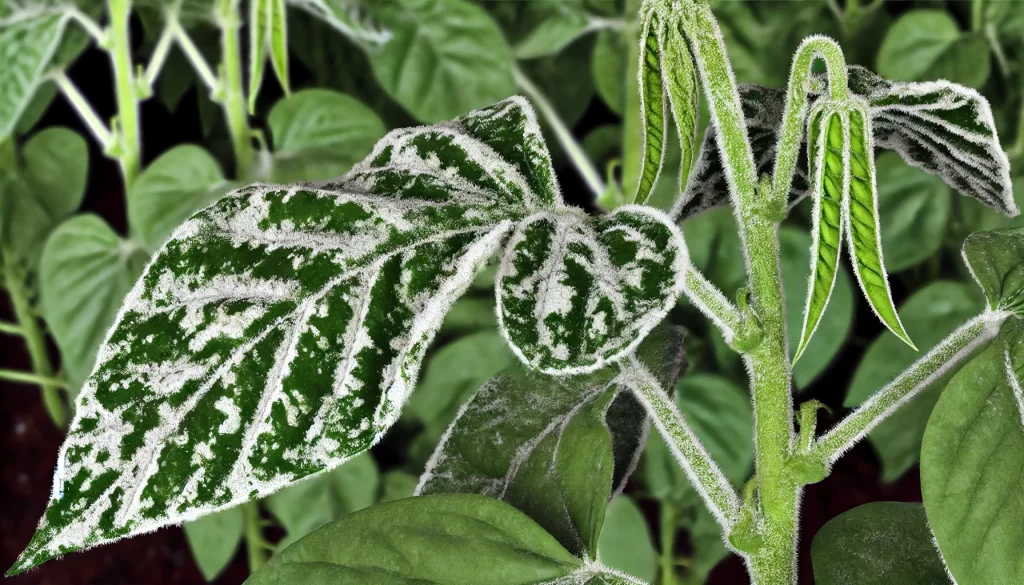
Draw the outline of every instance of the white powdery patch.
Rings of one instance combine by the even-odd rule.
[[[1012,357],[1008,348],[1004,352],[1004,363],[1006,379],[1012,393],[1017,406],[1022,429],[1024,432],[1024,385],[1018,377],[1012,363]]]
[[[225,420],[218,426],[218,434],[235,434],[241,426],[240,410],[236,403],[226,396],[221,396],[214,404],[214,408],[221,412],[225,415]]]
[[[216,310],[213,320],[192,337],[189,342],[189,349],[194,352],[201,351],[210,341],[222,337],[237,339],[243,338],[250,326],[264,316],[265,308],[260,305],[253,305],[240,312],[228,313],[225,307],[221,305]]]

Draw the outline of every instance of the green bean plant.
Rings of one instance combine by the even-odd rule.
[[[67,553],[196,519],[217,518],[258,532],[247,539],[251,561],[269,546],[258,533],[260,497],[290,533],[246,583],[643,584],[680,582],[672,554],[681,516],[702,552],[716,545],[742,558],[752,584],[796,584],[800,505],[805,487],[827,479],[838,459],[913,400],[943,381],[919,446],[924,504],[873,503],[845,513],[821,528],[810,547],[815,578],[821,584],[956,582],[963,585],[1024,581],[1024,227],[1005,227],[966,235],[961,257],[980,290],[978,304],[944,312],[950,333],[916,341],[917,307],[952,306],[957,295],[969,295],[958,283],[933,283],[898,308],[883,254],[882,171],[900,163],[1006,216],[1018,215],[1007,157],[988,100],[971,87],[948,81],[893,81],[849,63],[839,42],[819,34],[800,42],[788,68],[786,89],[738,83],[719,21],[706,0],[644,0],[623,20],[551,19],[559,35],[541,29],[515,49],[527,57],[559,51],[581,34],[614,31],[635,39],[635,95],[621,95],[626,125],[636,124],[640,146],[611,162],[602,178],[530,76],[513,66],[510,78],[531,99],[513,96],[447,120],[390,131],[341,176],[312,182],[292,165],[315,162],[322,152],[285,149],[287,132],[274,132],[276,152],[251,153],[250,109],[267,59],[287,90],[283,4],[268,2],[250,7],[251,84],[247,100],[237,59],[238,5],[216,4],[223,63],[216,75],[188,39],[176,5],[155,48],[177,42],[225,110],[239,180],[255,182],[222,196],[228,185],[215,163],[194,190],[206,204],[177,205],[164,197],[144,200],[157,221],[136,224],[143,253],[153,251],[144,268],[124,272],[127,291],[75,397],[74,418],[57,461],[52,493],[36,532],[7,575],[18,574]],[[797,399],[799,388],[824,368],[826,323],[854,298],[842,261],[846,249],[860,291],[892,343],[885,376],[828,431],[817,429],[822,403]],[[119,117],[107,130],[59,72],[50,74],[110,153],[131,191],[145,186],[158,192],[173,163],[158,160],[140,174],[134,109],[141,84],[117,30],[125,17],[111,0],[110,27],[104,32],[83,11],[59,11],[46,22],[84,27],[110,50],[116,70],[127,66],[127,85],[118,82]],[[403,408],[428,424],[424,471],[411,498],[378,497],[375,470],[364,454],[403,418]],[[746,393],[727,378],[681,376],[697,347],[677,319],[686,303],[707,317],[709,336],[743,361]],[[644,451],[643,483],[661,501],[661,558],[656,573],[629,551],[625,526],[646,521],[622,493]],[[743,260],[733,299],[713,284],[718,251],[688,246],[683,232],[735,228],[735,255]],[[572,161],[602,212],[590,214],[566,203],[545,139],[545,127]],[[493,287],[496,334],[474,333],[433,353],[420,376],[434,337],[479,319],[478,290]],[[456,107],[428,88],[401,105],[424,122],[444,106]],[[670,205],[655,207],[667,158],[679,155]],[[358,504],[316,492],[324,478],[365,493]],[[343,513],[306,527],[295,507],[343,507]],[[701,583],[720,553],[700,553],[684,578]],[[394,95],[409,98],[409,80],[377,73]],[[782,224],[792,214],[809,213],[811,236]],[[114,244],[119,263],[146,262],[132,246]],[[839,27],[852,35],[863,14],[855,1]],[[46,388],[61,382],[49,372],[22,375]],[[912,241],[897,260],[901,268],[916,263]],[[488,364],[448,375],[472,356]],[[396,52],[409,55],[420,34],[402,40]],[[664,487],[684,476],[690,492]]]

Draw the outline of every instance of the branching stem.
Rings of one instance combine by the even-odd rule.
[[[174,39],[204,84],[210,92],[212,96],[216,96],[220,91],[220,83],[217,77],[205,59],[188,34],[177,22],[168,23],[168,26]]]
[[[987,311],[960,327],[887,385],[872,396],[815,442],[810,453],[829,466],[851,448],[871,430],[891,414],[914,397],[923,389],[968,357],[975,350],[995,337],[1003,323],[1010,314],[1002,311]]]
[[[67,382],[56,378],[43,376],[31,373],[12,370],[0,369],[0,380],[24,384],[37,385],[45,387],[53,387],[63,389],[67,389]]]
[[[553,130],[560,144],[595,197],[600,197],[605,193],[606,187],[599,173],[571,132],[544,94],[517,66],[514,71],[516,83],[527,95]]]
[[[107,41],[107,36],[99,24],[89,16],[74,6],[66,8],[66,13],[69,17],[80,25],[93,39],[97,44],[103,46]]]
[[[166,25],[162,31],[149,62],[146,68],[143,79],[145,86],[151,90],[168,57],[169,51],[175,39],[175,31],[178,27],[177,21]]]
[[[113,140],[112,133],[100,119],[87,100],[63,71],[55,71],[50,76],[59,89],[64,95],[101,146],[105,149],[110,147]]]
[[[726,342],[731,342],[737,334],[742,334],[744,326],[743,317],[738,309],[725,296],[720,290],[716,287],[699,271],[691,266],[684,275],[684,293],[692,303],[720,329]]]
[[[677,407],[671,394],[667,392],[643,364],[632,355],[621,363],[623,384],[631,388],[652,418],[656,426],[690,480],[726,534],[730,530],[739,512],[740,502],[735,490],[707,452]]]
[[[675,556],[675,540],[677,529],[677,517],[678,510],[674,504],[667,502],[662,502],[660,508],[660,537],[661,543],[660,566],[660,585],[676,585]]]
[[[4,322],[0,322],[0,333],[8,335],[17,336],[23,336],[24,332],[23,328],[18,325],[13,324]]]

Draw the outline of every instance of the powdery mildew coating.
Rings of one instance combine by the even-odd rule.
[[[621,490],[646,442],[647,413],[611,368],[576,377],[549,377],[521,368],[506,370],[485,383],[462,408],[442,438],[421,477],[416,494],[476,493],[504,500],[529,515],[578,557],[596,554],[585,526],[579,526],[572,513],[574,506],[589,505],[585,495],[599,489],[594,482],[606,481],[605,496],[609,499]],[[684,366],[683,335],[681,328],[661,326],[637,350],[663,387],[673,387]],[[574,485],[563,473],[574,462],[560,457],[562,444],[573,441],[572,436],[584,436],[589,443],[595,439],[583,428],[608,432],[612,454],[612,468],[607,468],[589,457],[586,485]],[[578,458],[580,449],[569,449]]]
[[[513,98],[443,125],[394,131],[377,145],[368,158],[336,181],[287,187],[257,184],[241,189],[202,211],[178,228],[129,294],[78,400],[76,419],[60,453],[51,500],[35,536],[12,570],[18,572],[66,552],[181,522],[267,494],[307,476],[329,470],[370,447],[395,420],[415,382],[422,357],[451,303],[467,288],[478,269],[497,251],[517,220],[557,202],[557,187],[533,112],[522,98]]]
[[[860,66],[849,66],[850,92],[867,100],[875,146],[896,152],[909,164],[941,178],[951,187],[963,195],[970,196],[1003,213],[1013,216],[1019,212],[1013,198],[1008,159],[1000,145],[990,107],[986,99],[974,90],[948,81],[898,83],[889,81]],[[739,90],[751,145],[759,173],[771,173],[785,102],[785,91],[756,85],[740,85]],[[715,129],[709,126],[686,188],[674,206],[671,215],[680,221],[711,208],[727,204],[729,200],[728,188],[715,141]],[[791,206],[808,194],[807,161],[802,148],[790,197]]]
[[[680,232],[666,215],[650,207],[625,206],[601,217],[588,217],[580,211],[566,208],[538,213],[520,222],[508,245],[495,278],[499,323],[517,355],[532,368],[551,374],[591,373],[632,350],[661,320],[681,291],[689,257]]]

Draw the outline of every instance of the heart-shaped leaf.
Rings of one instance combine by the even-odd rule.
[[[649,583],[655,582],[658,565],[658,555],[653,543],[647,521],[639,507],[629,496],[619,495],[609,502],[604,525],[598,545],[598,560],[610,567],[635,576]]]
[[[232,560],[243,537],[245,519],[243,507],[236,507],[215,513],[191,522],[185,523],[183,527],[190,550],[204,578],[209,582],[214,580],[227,566]]]
[[[917,503],[873,502],[850,510],[831,520],[815,535],[811,549],[815,580],[818,585],[873,585],[881,583],[898,583],[902,585],[940,585],[949,583],[943,562],[933,545],[930,531],[923,506]]]
[[[682,279],[688,261],[685,243],[677,227],[666,215],[650,207],[626,206],[604,216],[594,218],[568,208],[529,217],[518,226],[501,261],[496,280],[499,321],[517,355],[531,367],[547,373],[564,374],[591,372],[631,351],[662,319],[681,293]]]
[[[973,276],[984,293],[992,310],[1004,310],[1013,312],[1019,316],[1024,316],[1024,228],[1007,228],[972,234],[964,242],[963,255]]]
[[[917,9],[903,14],[888,31],[878,50],[877,69],[880,74],[891,79],[905,81],[925,81],[931,79],[946,79],[980,89],[989,78],[991,61],[988,43],[982,33],[963,33],[952,15],[944,10],[932,9]]]
[[[617,383],[615,372],[609,369],[582,376],[552,378],[518,367],[504,371],[483,385],[464,407],[443,438],[421,479],[418,493],[479,493],[503,499],[528,514],[576,555],[594,557],[607,501],[623,487],[643,446],[647,414],[632,395]],[[678,328],[659,327],[637,351],[668,388],[682,367],[682,334]]]
[[[4,139],[12,132],[19,118],[32,99],[43,77],[44,72],[59,47],[68,16],[57,11],[45,10],[29,10],[21,15],[6,15],[0,29],[0,45],[3,49],[3,54],[0,58],[0,140]]]
[[[368,449],[392,425],[414,384],[423,355],[449,307],[501,245],[515,222],[557,201],[557,188],[535,116],[524,100],[516,97],[444,125],[395,131],[379,143],[369,157],[337,182],[294,186],[255,185],[236,191],[183,223],[160,250],[127,297],[80,398],[75,420],[60,454],[51,499],[38,531],[12,570],[16,573],[67,552],[189,519],[271,493],[306,476],[328,470]]]
[[[996,341],[984,352],[962,368],[946,387],[928,422],[921,451],[921,485],[927,516],[938,546],[953,578],[961,585],[983,585],[993,583],[1020,583],[1024,578],[1020,552],[1024,547],[1024,485],[1020,478],[1024,465],[1024,329],[1018,319],[1010,319],[1003,327]]]

